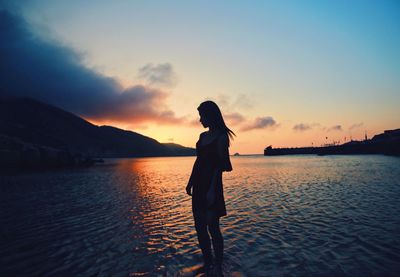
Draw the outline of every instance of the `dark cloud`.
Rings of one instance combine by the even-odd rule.
[[[298,131],[300,132],[305,131],[312,129],[312,126],[308,124],[300,123],[298,124],[296,124],[293,128],[293,130]]]
[[[227,124],[234,125],[240,124],[241,123],[245,121],[245,117],[241,114],[237,112],[235,112],[233,113],[225,114],[224,116],[224,120],[225,120]]]
[[[163,91],[143,86],[134,86],[124,90],[116,80],[105,76],[81,64],[82,57],[72,49],[53,42],[47,41],[31,32],[27,23],[22,18],[4,10],[0,10],[0,95],[26,96],[30,97],[52,104],[78,114],[87,118],[100,119],[110,119],[125,122],[151,121],[161,123],[178,123],[184,121],[183,117],[178,119],[174,114],[164,103],[168,95]]]
[[[146,82],[149,86],[171,87],[175,85],[177,81],[177,78],[172,66],[170,63],[159,64],[155,65],[151,63],[149,63],[139,69],[138,77]]]
[[[349,127],[349,130],[353,130],[361,127],[362,125],[363,127],[363,123],[356,123],[358,124],[354,124]]]
[[[269,116],[265,116],[267,117],[257,117],[252,123],[248,124],[247,124],[241,128],[241,131],[248,131],[252,130],[257,129],[274,128],[278,126],[278,125],[275,120],[271,117]]]
[[[340,125],[336,125],[331,127],[327,130],[330,131],[342,131],[342,126]]]
[[[319,129],[326,130],[326,127],[321,126],[321,124],[319,123],[300,123],[295,125],[294,125],[292,129],[297,132],[301,132],[310,130],[315,129]]]

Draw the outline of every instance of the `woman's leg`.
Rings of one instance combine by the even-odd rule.
[[[216,261],[217,266],[222,264],[224,247],[223,237],[221,232],[220,230],[219,221],[219,217],[210,215],[208,217],[208,229],[210,233],[212,238],[212,242]]]
[[[195,213],[194,214],[195,226],[198,238],[199,243],[203,256],[205,266],[207,266],[211,265],[212,261],[211,244],[209,235],[207,229],[207,216],[205,212],[197,212]]]

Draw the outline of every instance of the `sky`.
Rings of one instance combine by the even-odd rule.
[[[362,139],[390,129],[400,128],[400,6],[398,1],[183,1],[54,1],[48,0],[4,1],[0,2],[0,59],[0,93],[30,96],[70,111],[97,125],[110,125],[137,132],[164,142],[174,142],[185,146],[194,147],[200,133],[205,130],[200,123],[197,108],[204,100],[213,100],[219,105],[228,127],[237,133],[229,152],[245,154],[261,154],[266,146],[281,147],[308,146]]]

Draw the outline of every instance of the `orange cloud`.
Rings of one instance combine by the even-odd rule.
[[[258,117],[252,122],[245,125],[241,128],[241,131],[248,131],[256,129],[274,129],[279,126],[278,125],[276,121],[270,116],[267,116],[263,117]]]
[[[105,119],[117,122],[142,123],[145,122],[152,122],[158,124],[180,124],[186,121],[186,117],[177,117],[173,111],[169,109],[165,103],[168,96],[168,94],[161,90],[138,85],[127,89],[112,98],[101,106],[98,106],[97,109],[92,109],[90,114],[87,114],[86,117],[95,120]]]

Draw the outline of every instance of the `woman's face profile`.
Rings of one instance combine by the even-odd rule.
[[[204,116],[206,115],[204,115],[199,112],[200,118],[200,120],[199,120],[203,126],[205,128],[209,127],[209,125],[206,117]]]

